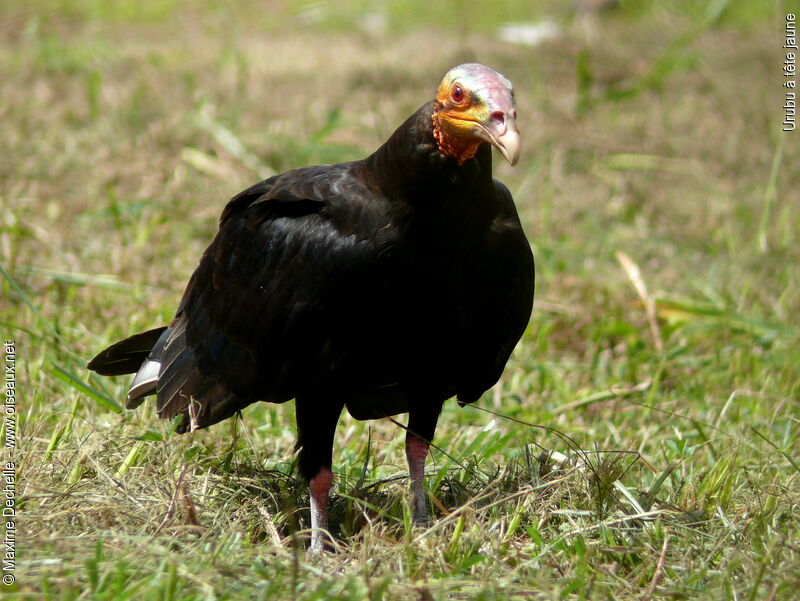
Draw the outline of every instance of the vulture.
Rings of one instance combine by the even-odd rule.
[[[513,166],[519,161],[520,143],[511,82],[488,66],[472,63],[451,68],[440,83],[434,99],[421,106],[373,154],[360,161],[297,168],[261,181],[232,198],[221,213],[217,235],[202,256],[169,325],[133,335],[101,351],[87,367],[106,376],[135,373],[125,407],[137,408],[148,395],[155,395],[158,415],[167,420],[180,415],[179,433],[208,427],[232,416],[257,400],[280,404],[295,399],[298,470],[310,487],[311,550],[324,550],[335,428],[344,407],[358,421],[409,413],[404,451],[408,461],[413,519],[419,524],[428,521],[428,505],[423,486],[424,465],[444,401],[455,396],[461,405],[474,402],[498,380],[531,315],[534,290],[534,259],[508,188],[492,177],[492,146]]]

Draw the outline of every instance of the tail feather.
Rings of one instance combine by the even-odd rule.
[[[88,363],[87,368],[101,375],[108,376],[122,375],[137,372],[148,357],[164,331],[167,327],[160,327],[141,333],[132,336],[116,343],[101,352]]]
[[[141,366],[132,382],[128,393],[125,407],[128,409],[136,409],[148,395],[155,394],[161,365],[159,361],[147,359]]]
[[[161,370],[161,359],[166,342],[169,337],[171,332],[171,328],[165,328],[157,340],[147,356],[146,360],[142,363],[133,380],[127,395],[126,408],[131,409],[137,408],[143,401],[148,396],[156,393],[158,380]]]
[[[157,387],[158,395],[158,413],[162,418],[170,419],[184,410],[189,402],[189,396],[192,395],[197,399],[201,398],[203,384],[205,379],[196,367],[193,355],[189,349],[184,347],[181,352],[169,363],[164,362]]]
[[[129,337],[107,348],[90,361],[88,368],[100,374],[109,376],[135,373],[127,397],[126,408],[133,409],[139,406],[147,396],[157,395],[157,412],[161,418],[170,419],[180,414],[184,418],[176,431],[181,433],[207,427],[231,416],[256,400],[240,398],[216,378],[203,373],[199,367],[193,351],[186,345],[186,319],[179,315],[169,327],[161,327]]]

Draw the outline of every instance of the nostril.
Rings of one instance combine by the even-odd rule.
[[[502,111],[498,110],[492,112],[489,117],[490,120],[500,126],[502,126],[505,124],[506,114]]]

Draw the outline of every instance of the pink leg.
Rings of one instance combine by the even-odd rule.
[[[429,448],[428,443],[424,442],[411,433],[407,433],[406,440],[406,455],[408,463],[412,496],[412,513],[414,521],[419,524],[425,524],[428,520],[427,500],[423,484],[424,478],[424,467]]]
[[[327,530],[328,524],[328,517],[327,510],[330,491],[333,479],[333,472],[329,469],[324,467],[309,481],[311,520],[311,541],[310,550],[313,552],[320,552],[325,550],[325,537],[323,531]]]

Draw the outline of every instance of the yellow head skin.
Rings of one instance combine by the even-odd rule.
[[[481,143],[488,143],[495,147],[513,167],[518,162],[520,151],[520,139],[516,124],[516,112],[514,105],[512,84],[502,75],[486,66],[475,63],[466,63],[453,68],[444,77],[437,91],[433,115],[433,132],[441,153],[456,159],[458,166],[473,156]]]

